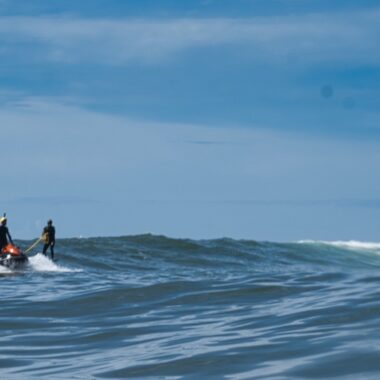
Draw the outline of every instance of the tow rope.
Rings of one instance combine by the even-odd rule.
[[[27,253],[35,247],[44,237],[45,236],[42,236],[35,242],[26,250],[25,251],[24,253],[26,254]]]

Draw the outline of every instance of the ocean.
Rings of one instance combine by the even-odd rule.
[[[380,372],[380,244],[359,242],[322,242],[310,241],[278,243],[226,239],[208,240],[182,240],[150,235],[108,238],[66,239],[57,240],[56,253],[57,262],[53,262],[37,251],[31,254],[28,266],[15,272],[0,266],[1,301],[0,314],[0,379],[292,379],[379,379]],[[25,250],[32,241],[17,241]]]

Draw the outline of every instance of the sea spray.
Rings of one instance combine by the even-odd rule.
[[[64,266],[58,265],[53,261],[46,256],[41,253],[36,254],[36,255],[29,257],[29,265],[31,269],[37,272],[77,272],[82,270],[78,269],[68,268]]]

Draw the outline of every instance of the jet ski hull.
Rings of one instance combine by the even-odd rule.
[[[6,257],[2,257],[0,260],[0,265],[7,267],[11,269],[15,269],[20,268],[26,265],[28,261],[28,258],[25,256],[12,257],[8,257],[11,255],[7,255]]]
[[[17,247],[11,244],[9,244],[1,251],[0,260],[0,265],[7,267],[11,269],[16,269],[21,267],[27,264],[28,260],[28,257]]]

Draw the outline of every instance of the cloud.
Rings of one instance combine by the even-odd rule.
[[[68,194],[86,199],[102,199],[104,194],[122,198],[127,195],[131,199],[167,199],[242,199],[333,199],[343,196],[349,199],[360,196],[371,198],[379,189],[376,173],[379,154],[378,141],[356,141],[319,137],[264,129],[254,125],[250,128],[226,127],[173,123],[161,123],[107,115],[74,107],[68,103],[59,104],[43,99],[27,98],[14,104],[5,104],[0,109],[0,121],[4,141],[14,142],[3,147],[3,156],[10,160],[3,173],[4,185],[1,195],[9,200],[8,189],[12,188],[14,197],[23,198],[49,194],[53,196]]]
[[[95,204],[102,203],[100,201],[88,198],[84,198],[75,196],[35,196],[33,197],[25,197],[13,198],[3,202],[8,205],[46,205],[50,206],[63,205],[72,205],[91,204]]]
[[[205,146],[213,146],[234,145],[242,145],[245,143],[243,142],[234,142],[228,141],[208,140],[188,140],[190,141],[185,141],[185,143],[189,144]]]
[[[355,225],[360,227],[366,213],[373,215],[372,208],[378,207],[379,182],[376,175],[380,158],[379,143],[375,140],[350,140],[327,138],[263,129],[254,125],[250,128],[228,127],[172,123],[162,123],[118,117],[74,107],[68,99],[59,103],[42,98],[23,98],[0,105],[0,122],[4,144],[2,152],[6,164],[2,174],[3,185],[0,190],[4,210],[18,218],[13,230],[24,236],[34,236],[40,231],[26,222],[35,218],[59,220],[60,229],[65,235],[90,234],[140,233],[144,231],[199,236],[206,234],[248,236],[254,222],[256,234],[263,236],[285,236],[291,229],[294,237],[317,236],[313,231],[314,225],[305,231],[305,223],[315,220],[317,214],[321,215],[319,223],[333,221],[337,226],[346,216],[346,209],[353,210]],[[99,222],[99,215],[113,223],[106,226]],[[229,142],[232,144],[199,144],[191,142]],[[157,200],[156,205],[142,202],[148,199]],[[337,208],[335,212],[325,212],[329,206]],[[367,222],[365,226],[377,225]]]
[[[376,64],[380,63],[380,55],[377,48],[380,29],[380,10],[374,9],[368,11],[312,14],[293,16],[277,16],[240,19],[217,18],[203,19],[169,19],[165,20],[145,19],[80,19],[61,17],[0,17],[1,52],[3,57],[16,52],[28,51],[28,60],[56,62],[68,64],[86,62],[113,65],[121,65],[133,62],[141,62],[151,64],[174,58],[180,53],[193,48],[230,46],[237,47],[245,46],[245,50],[253,59],[269,61],[289,60],[296,64],[298,59],[305,63],[326,62],[349,62]]]
[[[351,199],[339,198],[334,199],[306,199],[302,200],[290,199],[273,199],[269,200],[263,199],[247,199],[203,200],[187,200],[175,201],[154,199],[138,201],[144,203],[174,203],[203,204],[226,205],[254,207],[260,206],[263,207],[314,207],[318,208],[323,207],[327,208],[336,207],[350,207],[367,208],[371,209],[376,208],[380,208],[380,198],[374,198],[363,199],[355,198]]]

